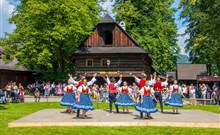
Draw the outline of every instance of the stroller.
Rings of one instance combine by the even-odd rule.
[[[0,89],[0,103],[6,104],[7,103],[6,99],[5,92],[4,90]]]

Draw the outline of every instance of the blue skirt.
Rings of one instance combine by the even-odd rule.
[[[171,96],[171,98],[167,97],[164,103],[164,104],[168,106],[179,107],[183,107],[183,103],[181,98],[179,94],[177,93],[172,93]]]
[[[158,111],[156,107],[156,104],[155,103],[150,96],[143,96],[143,102],[141,103],[140,101],[135,107],[135,108],[137,111],[149,114],[150,113],[154,113]]]
[[[94,108],[91,100],[88,94],[80,94],[80,102],[76,102],[72,107],[76,109],[83,110],[94,110]]]
[[[128,94],[120,94],[120,95],[117,100],[116,99],[115,105],[120,106],[134,106],[134,102]]]
[[[63,97],[60,102],[60,105],[65,106],[73,106],[74,105],[76,101],[74,100],[76,100],[75,95],[74,93],[67,92]]]

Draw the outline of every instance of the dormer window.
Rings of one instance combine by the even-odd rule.
[[[104,39],[105,45],[112,45],[113,41],[113,35],[111,31],[110,30],[106,30],[105,32],[104,30]]]

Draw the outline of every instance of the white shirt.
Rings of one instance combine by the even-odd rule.
[[[132,94],[130,93],[132,93],[132,89],[127,86],[123,86],[118,88],[118,92],[120,92],[121,94],[122,90],[123,89],[127,89],[128,87],[128,93]]]
[[[151,80],[149,80],[149,85],[152,85],[156,83],[157,82],[153,79]],[[135,76],[135,81],[139,84],[141,79],[140,79],[136,77]]]
[[[182,93],[187,93],[187,88],[185,87],[182,88]]]
[[[122,80],[120,78],[117,83],[114,84],[114,88],[115,87],[119,86],[122,82]],[[108,85],[111,83],[108,77],[107,76],[107,80],[106,80]]]
[[[143,96],[144,94],[144,89],[149,90],[151,91],[151,95],[153,95],[155,91],[154,90],[154,89],[148,86],[144,86],[144,88],[143,86],[139,92],[141,93],[139,94]]]
[[[74,80],[71,76],[69,79],[69,80],[72,84],[77,86],[79,82]],[[92,80],[87,83],[88,87],[89,86],[93,85],[96,80],[95,76],[94,78],[93,76]]]
[[[178,85],[174,85],[170,86],[171,93],[175,87],[175,89],[178,89],[177,93],[178,92],[182,92],[181,89],[182,88]]]
[[[67,88],[71,88],[72,86],[73,90],[73,93],[76,92],[77,88],[72,84],[68,85],[64,88],[65,93],[66,91],[67,93]]]
[[[77,90],[78,93],[82,93],[82,89],[85,88],[83,89],[88,89],[88,93],[91,93],[91,91],[89,87],[88,88],[88,84],[86,87],[83,83]]]

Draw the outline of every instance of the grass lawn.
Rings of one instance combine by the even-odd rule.
[[[219,133],[219,129],[204,128],[191,128],[169,127],[141,127],[143,126],[137,127],[36,127],[14,128],[8,128],[7,125],[10,122],[17,119],[32,113],[46,108],[60,108],[65,109],[65,107],[60,106],[59,103],[47,102],[44,102],[40,103],[24,103],[12,104],[12,103],[4,105],[0,105],[0,135],[12,135],[10,134],[19,135],[25,135],[34,134],[41,135],[68,134],[83,134],[81,135],[88,134],[92,135],[94,134],[98,135],[99,134],[107,135],[108,134],[116,134],[114,135],[121,134],[134,134],[138,135],[144,134],[142,135],[151,134],[169,134],[167,135],[174,134],[203,134],[217,134]],[[195,106],[187,105],[182,109],[196,109],[208,111],[218,113],[220,113],[219,111],[220,107],[218,106],[200,106],[202,105]],[[108,108],[108,104],[106,103],[94,103],[95,108],[102,109],[106,109]],[[165,109],[170,109],[170,107],[165,107]]]

